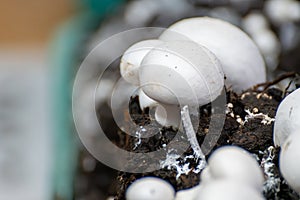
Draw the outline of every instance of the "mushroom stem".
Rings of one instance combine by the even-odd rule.
[[[195,131],[194,131],[189,113],[188,107],[187,105],[183,107],[181,111],[182,121],[187,136],[193,150],[196,157],[201,159],[202,161],[202,167],[204,168],[206,165],[206,159],[197,140]]]
[[[160,124],[166,127],[171,127],[176,128],[180,127],[180,123],[181,119],[180,114],[180,110],[178,105],[173,105],[169,104],[159,103],[156,108],[155,113],[155,120]]]

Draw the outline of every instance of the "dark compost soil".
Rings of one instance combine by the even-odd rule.
[[[273,147],[272,133],[276,110],[280,102],[283,98],[285,94],[281,91],[272,87],[263,92],[253,89],[246,91],[242,94],[238,95],[232,92],[227,92],[227,107],[225,123],[217,143],[211,152],[220,146],[227,145],[236,145],[244,148],[250,152],[256,155],[258,161],[265,173],[266,180],[264,194],[267,199],[300,199],[287,185],[280,175],[278,168],[278,153],[280,150]],[[177,170],[164,168],[150,173],[135,174],[123,172],[117,172],[106,167],[94,160],[95,164],[94,168],[90,170],[86,170],[81,166],[77,181],[85,181],[88,186],[76,188],[77,196],[86,199],[104,199],[109,195],[114,197],[119,200],[125,199],[124,195],[127,187],[135,180],[141,177],[148,176],[154,176],[159,177],[169,182],[174,186],[175,190],[179,190],[192,187],[198,184],[200,180],[199,174],[192,171],[187,175],[182,175],[176,180]],[[142,138],[137,146],[137,138],[124,133],[118,129],[113,129],[115,134],[113,139],[118,146],[128,151],[135,152],[150,152],[162,147],[173,139],[176,133],[172,128],[160,127],[158,125],[152,129],[147,129],[148,132],[155,131],[159,128],[160,132],[149,138]],[[201,145],[209,129],[209,125],[211,113],[211,104],[207,104],[199,109],[200,113],[199,127],[197,131],[197,138],[200,145]],[[149,124],[151,119],[147,110],[143,112],[139,109],[138,96],[131,98],[130,109],[131,117],[135,123],[141,126]],[[189,162],[192,168],[197,166],[198,162],[194,158],[183,159],[187,156],[194,154],[190,147],[182,157],[178,159],[180,163]],[[93,159],[88,153],[83,152],[81,158],[81,164],[88,159]],[[257,115],[254,117],[249,117],[249,112]],[[266,159],[270,167],[266,170]],[[142,166],[145,163],[138,163]],[[271,153],[274,157],[269,157]]]

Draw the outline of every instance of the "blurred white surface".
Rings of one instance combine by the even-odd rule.
[[[0,49],[0,200],[46,200],[50,198],[49,191],[51,181],[50,177],[51,155],[51,136],[49,132],[49,123],[47,102],[49,101],[47,81],[47,71],[45,55],[44,51],[39,49],[32,50],[28,49],[14,50]]]

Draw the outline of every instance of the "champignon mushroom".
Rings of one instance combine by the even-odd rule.
[[[124,53],[121,58],[120,67],[120,72],[123,78],[128,82],[138,86],[139,84],[139,79],[138,70],[145,55],[153,48],[163,43],[162,41],[158,40],[143,40],[130,46]]]
[[[125,195],[127,200],[158,200],[162,199],[167,200],[173,200],[175,196],[175,191],[171,184],[170,184],[162,179],[155,177],[145,177],[139,179],[135,181],[127,188],[126,193]]]
[[[228,180],[218,180],[210,182],[209,183],[202,186],[195,200],[262,200],[265,198],[258,191],[246,185],[241,184],[237,182],[233,181],[226,179]]]
[[[205,17],[198,17],[181,20],[170,26],[158,39],[165,41],[180,40],[185,40],[187,38],[198,43],[199,44],[204,46],[214,54],[220,61],[227,79],[226,79],[225,83],[227,87],[231,87],[234,91],[239,92],[245,90],[258,83],[266,82],[266,71],[263,59],[258,49],[252,40],[241,30],[230,23],[217,19]],[[183,36],[178,36],[179,33]]]
[[[268,0],[265,4],[265,11],[268,16],[275,25],[278,25],[289,22],[298,21],[300,20],[300,3],[299,1],[291,0]]]
[[[198,194],[200,189],[200,185],[197,185],[193,187],[188,189],[185,189],[177,191],[176,196],[174,200],[194,200],[197,195]]]
[[[227,179],[238,183],[247,185],[250,187],[254,188],[259,191],[261,191],[263,184],[264,180],[263,173],[257,162],[248,152],[241,148],[236,146],[225,146],[218,149],[209,157],[208,161],[209,173],[209,177],[208,182],[212,182],[215,180],[220,180]],[[203,181],[206,185],[205,181]],[[208,177],[208,175],[205,176]]]
[[[300,89],[297,89],[283,99],[278,108],[276,113],[274,127],[273,139],[275,146],[282,146],[286,139],[290,134],[295,133],[297,134],[297,130],[298,132],[300,128],[300,103],[299,105],[300,99]]]
[[[167,41],[162,44],[154,48],[145,56],[139,69],[140,84],[143,90],[148,97],[160,103],[167,111],[167,117],[163,125],[178,127],[178,122],[180,122],[180,109],[179,105],[200,106],[208,103],[214,100],[220,95],[224,85],[224,76],[218,59],[206,48],[191,41]],[[160,120],[160,114],[165,112],[157,112],[156,118]]]
[[[299,194],[300,194],[300,160],[299,162],[300,154],[300,134],[296,133],[293,133],[287,138],[282,146],[279,158],[280,171],[282,175],[290,186]],[[296,131],[299,132],[299,130]]]

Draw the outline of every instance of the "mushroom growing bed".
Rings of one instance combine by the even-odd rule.
[[[279,172],[278,154],[280,149],[274,147],[273,140],[273,130],[275,114],[278,106],[284,96],[284,91],[274,88],[270,88],[263,92],[252,89],[246,91],[239,95],[230,91],[227,92],[226,117],[224,126],[220,137],[212,152],[219,147],[225,145],[237,145],[249,151],[257,160],[264,173],[265,180],[263,189],[263,193],[266,199],[299,199],[299,197],[287,184],[281,176]],[[90,188],[90,195],[88,199],[93,199],[92,196],[99,197],[97,190],[104,190],[106,194],[113,196],[117,200],[125,199],[125,192],[129,185],[136,180],[142,177],[152,176],[161,178],[169,182],[174,188],[177,191],[190,188],[200,183],[200,170],[196,170],[199,163],[194,157],[193,151],[190,147],[184,155],[180,156],[173,152],[165,152],[168,159],[176,162],[156,171],[149,173],[144,173],[138,174],[122,172],[117,172],[103,166],[95,161],[95,166],[92,171],[87,171],[83,166],[81,169],[81,174],[87,176],[84,180],[94,184],[94,188]],[[162,128],[159,124],[151,129],[142,129],[143,125],[148,124],[151,119],[148,114],[140,110],[139,105],[138,96],[134,96],[130,102],[130,106],[131,116],[136,123],[140,125],[143,132],[147,132],[156,131],[157,126],[161,128],[161,133],[149,138],[139,140],[135,137],[126,134],[119,130],[114,139],[116,144],[126,150],[134,152],[149,152],[165,146],[177,134],[172,128]],[[211,114],[211,103],[200,107],[199,128],[197,132],[197,139],[200,145],[201,145],[207,132]],[[107,179],[111,176],[112,180],[108,180],[104,187],[101,178],[102,173],[102,179],[106,175]],[[82,161],[88,159],[93,159],[89,154],[85,153],[82,157]],[[125,165],[131,165],[128,161]],[[140,163],[140,167],[144,164]],[[83,195],[79,193],[78,196]]]

